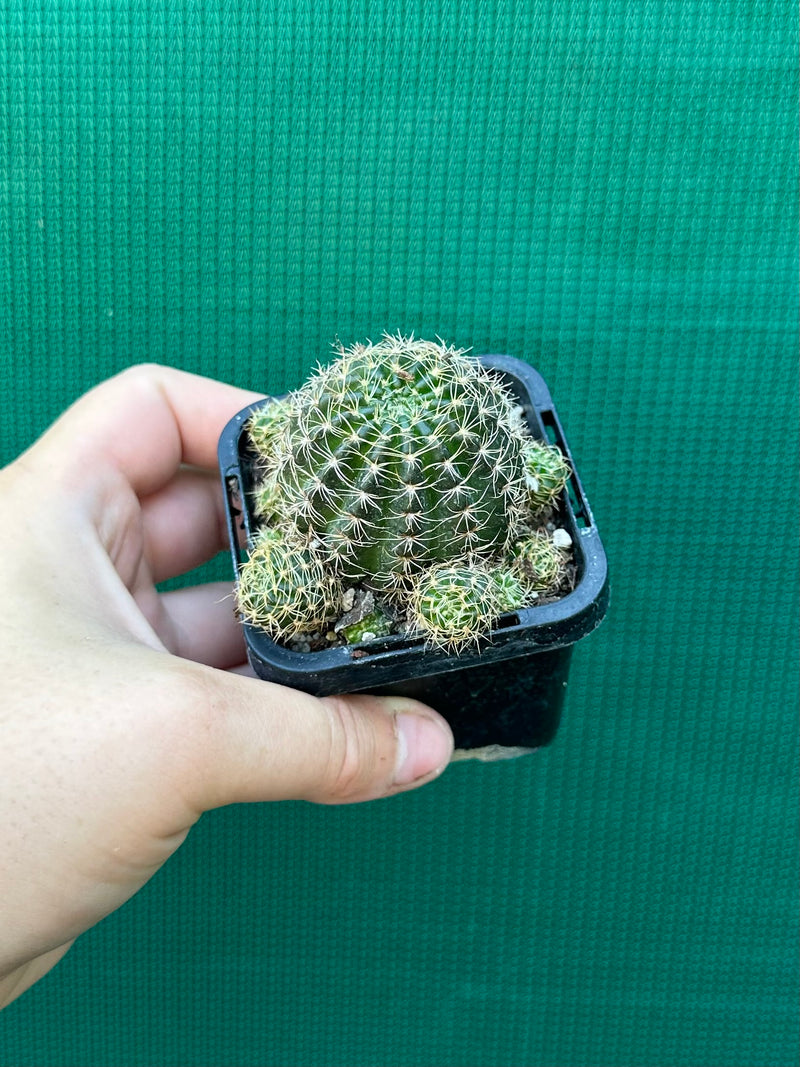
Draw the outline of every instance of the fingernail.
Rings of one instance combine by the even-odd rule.
[[[402,713],[397,715],[396,722],[398,741],[398,750],[394,782],[398,785],[406,785],[432,774],[441,772],[449,761],[452,749],[452,739],[447,729],[436,720],[423,715]]]

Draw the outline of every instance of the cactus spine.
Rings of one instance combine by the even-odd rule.
[[[252,418],[248,428],[261,473],[254,506],[269,536],[243,568],[239,600],[243,616],[263,625],[253,612],[254,593],[272,559],[282,568],[280,581],[271,584],[285,592],[288,571],[304,559],[302,582],[307,585],[316,566],[325,573],[325,591],[310,604],[305,626],[299,605],[303,597],[292,598],[286,630],[270,615],[269,632],[287,635],[320,626],[323,609],[332,619],[331,590],[355,584],[374,591],[436,642],[460,647],[486,632],[500,613],[522,606],[534,593],[522,570],[501,569],[512,560],[514,545],[530,531],[533,513],[547,506],[563,486],[567,468],[559,451],[533,441],[513,396],[494,375],[458,350],[443,344],[386,336],[378,344],[354,345],[285,399],[265,405]],[[436,589],[452,606],[436,608]]]

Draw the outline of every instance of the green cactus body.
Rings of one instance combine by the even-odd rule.
[[[270,398],[268,402],[258,408],[248,421],[248,429],[251,440],[257,451],[264,457],[277,456],[282,448],[283,436],[287,427],[290,404],[284,399]]]
[[[245,566],[241,570],[237,593],[238,608],[246,619],[277,636],[290,637],[322,625],[335,610],[338,600],[338,589],[321,561],[310,552],[286,539],[280,532],[267,529],[261,532]]]
[[[298,533],[334,562],[342,577],[386,592],[406,588],[413,576],[433,564],[454,558],[488,558],[504,550],[514,536],[526,506],[526,476],[522,452],[528,436],[512,398],[502,386],[476,362],[443,345],[386,338],[378,345],[356,346],[309,380],[292,398],[280,442],[283,451],[266,455],[265,485],[269,511],[291,516]]]
[[[560,450],[556,447],[532,439],[525,445],[524,460],[529,499],[532,510],[538,511],[550,505],[566,484],[570,474],[570,468]]]
[[[486,633],[501,614],[521,607],[530,600],[530,594],[518,577],[506,568],[490,568],[482,565],[464,566],[441,565],[432,568],[421,578],[412,595],[413,618],[416,627],[434,643],[448,647],[455,647],[475,640]]]
[[[538,532],[520,541],[515,548],[513,568],[530,587],[538,591],[551,591],[557,589],[565,575],[566,553],[557,547],[547,533]]]

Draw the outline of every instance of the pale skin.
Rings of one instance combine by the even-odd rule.
[[[132,367],[81,398],[28,450],[0,474],[0,1008],[29,987],[62,957],[76,937],[128,900],[179,847],[203,811],[231,803],[299,799],[325,803],[365,801],[410,789],[436,778],[451,758],[453,737],[445,721],[428,707],[406,699],[350,696],[319,699],[247,676],[241,630],[234,614],[230,585],[219,583],[160,594],[154,584],[192,569],[224,547],[225,533],[216,457],[216,442],[227,419],[257,397],[248,392],[162,366]]]

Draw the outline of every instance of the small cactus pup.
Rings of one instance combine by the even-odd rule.
[[[339,595],[334,579],[326,570],[321,559],[300,544],[284,537],[279,531],[265,527],[259,534],[246,566],[242,571],[238,587],[238,603],[243,615],[275,637],[292,637],[326,621],[336,609]]]
[[[423,636],[431,644],[459,652],[488,635],[500,616],[568,590],[569,556],[552,543],[554,504],[571,474],[561,450],[533,437],[515,396],[499,377],[471,356],[444,343],[385,335],[380,342],[343,348],[329,365],[319,368],[300,389],[258,408],[246,423],[251,447],[256,455],[256,484],[251,498],[259,530],[239,577],[238,605],[243,618],[282,642],[371,641],[393,630]],[[341,626],[342,616],[352,615],[353,589],[367,606],[361,616]]]

